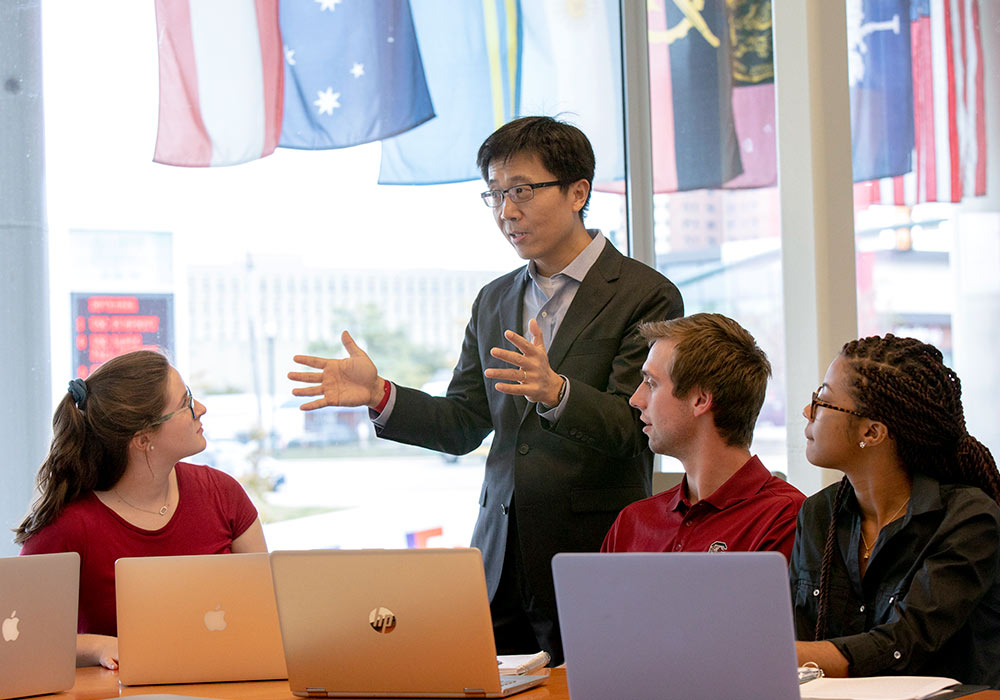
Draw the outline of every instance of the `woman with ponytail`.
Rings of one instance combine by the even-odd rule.
[[[77,664],[117,667],[117,632],[114,561],[122,557],[267,551],[257,511],[238,482],[221,471],[180,461],[206,448],[201,423],[206,408],[193,398],[177,371],[158,352],[138,351],[110,359],[85,379],[72,380],[53,417],[53,438],[48,454],[37,475],[38,498],[15,533],[15,542],[22,545],[21,555],[73,551],[81,556]]]
[[[939,349],[916,340],[888,335],[849,342],[830,366],[823,383],[805,410],[806,457],[812,464],[844,472],[843,480],[806,500],[800,512],[790,569],[799,663],[816,662],[829,676],[928,675],[951,677],[963,683],[1000,687],[1000,474],[989,450],[966,432],[959,377],[943,363]]]

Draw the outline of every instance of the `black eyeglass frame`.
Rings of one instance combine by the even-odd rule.
[[[164,415],[157,419],[152,425],[155,426],[164,423],[185,410],[190,410],[192,419],[197,420],[197,417],[195,413],[193,395],[189,387],[185,386],[188,405]]]
[[[481,193],[481,197],[488,208],[494,209],[502,206],[504,197],[515,203],[519,204],[527,202],[533,199],[535,189],[567,184],[569,184],[559,180],[540,183],[524,183],[515,185],[504,190],[499,189],[486,191]],[[518,193],[515,198],[514,191],[523,189],[524,193]],[[499,200],[494,203],[491,201],[499,196]]]
[[[861,413],[854,410],[843,408],[822,400],[818,398],[818,392],[814,391],[812,394],[812,398],[809,413],[809,421],[812,422],[815,420],[816,410],[817,407],[822,407],[860,417],[866,417]]]

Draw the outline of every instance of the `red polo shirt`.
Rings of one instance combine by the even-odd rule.
[[[771,474],[755,455],[711,495],[692,505],[685,495],[687,480],[686,475],[679,485],[652,497],[633,503],[622,510],[607,534],[602,547],[603,552],[651,551],[780,551],[789,559],[793,547],[797,514],[805,497],[798,489]]]

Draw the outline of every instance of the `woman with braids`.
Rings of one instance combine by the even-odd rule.
[[[888,335],[849,342],[830,366],[823,383],[806,408],[806,456],[813,465],[844,471],[845,479],[807,499],[800,512],[790,569],[797,638],[797,646],[799,663],[816,662],[829,676],[932,675],[949,677],[968,684],[1000,685],[1000,476],[990,451],[966,432],[959,377],[943,364],[940,350],[916,340]]]
[[[118,667],[114,561],[121,557],[267,551],[258,513],[237,481],[220,471],[179,461],[202,451],[206,445],[200,420],[206,409],[190,393],[177,371],[158,352],[140,351],[113,358],[97,368],[87,380],[74,379],[54,413],[51,449],[36,478],[39,496],[14,534],[23,554],[75,551],[81,556],[77,664]]]

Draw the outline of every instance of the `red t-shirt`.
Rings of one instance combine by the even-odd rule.
[[[644,551],[649,552],[680,551],[780,551],[789,559],[793,547],[797,514],[805,496],[797,489],[783,480],[771,475],[755,455],[711,495],[692,505],[685,496],[687,479],[669,490],[629,505],[620,513],[607,534],[602,546],[604,552]]]
[[[114,562],[121,557],[230,553],[233,541],[247,530],[257,518],[257,512],[241,485],[230,476],[213,468],[180,462],[175,466],[179,496],[178,505],[168,523],[158,530],[144,530],[129,523],[101,502],[92,492],[67,505],[53,522],[31,537],[22,547],[21,554],[35,554],[74,551],[80,554],[81,564],[78,632],[117,636]]]

